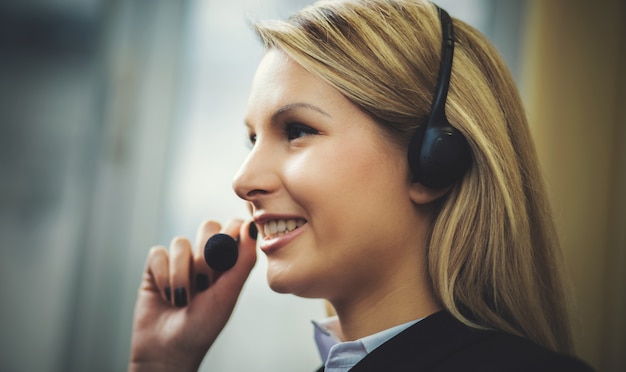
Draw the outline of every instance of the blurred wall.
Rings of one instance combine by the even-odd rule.
[[[573,315],[575,337],[580,355],[600,371],[626,371],[626,193],[626,57],[626,4],[622,0],[582,1],[555,0],[547,1],[531,1],[528,15],[525,62],[522,80],[532,126],[555,212],[563,249],[573,284],[576,303]]]
[[[65,358],[76,300],[77,275],[89,220],[92,212],[91,191],[95,186],[95,169],[102,131],[101,106],[98,93],[99,82],[100,15],[97,1],[85,1],[74,4],[32,1],[2,1],[0,5],[0,297],[0,371],[58,370]]]

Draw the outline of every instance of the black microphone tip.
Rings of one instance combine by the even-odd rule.
[[[204,255],[206,263],[215,271],[226,271],[234,266],[238,258],[238,245],[236,240],[229,235],[220,233],[212,236],[205,245]]]

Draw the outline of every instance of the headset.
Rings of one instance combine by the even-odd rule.
[[[466,139],[459,131],[450,124],[446,116],[445,107],[450,81],[454,48],[454,37],[452,20],[446,11],[436,6],[442,26],[442,48],[439,75],[431,110],[426,125],[422,125],[413,135],[409,144],[408,155],[409,165],[415,181],[431,188],[441,188],[449,186],[460,180],[469,167],[471,160],[471,152]]]

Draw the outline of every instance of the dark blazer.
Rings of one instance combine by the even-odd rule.
[[[441,311],[430,316],[415,324],[375,349],[352,368],[350,372],[375,372],[407,371],[432,372],[473,371],[489,372],[502,371],[562,371],[587,372],[592,370],[589,366],[577,359],[550,351],[523,338],[500,332],[473,329],[459,322],[447,312]],[[324,371],[323,366],[318,372]]]

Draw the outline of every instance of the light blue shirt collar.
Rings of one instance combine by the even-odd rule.
[[[355,341],[341,342],[337,336],[331,330],[332,326],[338,322],[338,317],[332,317],[319,321],[313,321],[315,338],[321,358],[325,366],[325,372],[344,372],[349,370],[368,354],[375,349],[390,339],[421,320],[421,319],[416,320],[405,323],[362,338]]]

